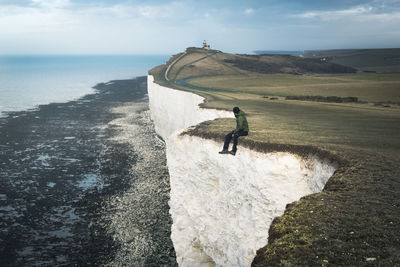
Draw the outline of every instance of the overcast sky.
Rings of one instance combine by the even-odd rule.
[[[179,52],[190,46],[199,46],[206,39],[214,49],[236,53],[251,53],[255,50],[295,50],[357,48],[385,48],[400,47],[400,0],[371,0],[367,1],[351,0],[239,0],[203,0],[173,1],[151,0],[147,1],[125,0],[105,0],[101,1],[89,0],[0,0],[0,54],[171,54]]]

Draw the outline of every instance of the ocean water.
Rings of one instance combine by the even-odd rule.
[[[30,109],[42,104],[46,104],[56,102],[64,102],[78,98],[93,92],[92,87],[98,83],[111,80],[124,79],[147,75],[147,71],[155,66],[165,63],[168,57],[160,55],[148,56],[140,55],[118,56],[36,56],[0,56],[0,116],[4,116],[7,111],[16,111]]]
[[[169,177],[166,168],[165,149],[155,133],[148,108],[146,77],[149,69],[166,62],[169,56],[0,56],[0,266],[107,266],[124,265],[128,262],[133,266],[176,266],[175,254],[170,235],[172,221],[169,214]]]

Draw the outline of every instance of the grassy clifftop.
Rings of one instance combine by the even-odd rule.
[[[264,151],[290,151],[302,153],[318,153],[323,156],[321,151],[338,158],[341,163],[340,167],[328,182],[323,192],[306,197],[289,205],[284,215],[275,220],[270,229],[270,239],[267,246],[259,250],[253,266],[270,266],[285,265],[289,266],[338,265],[400,265],[400,223],[400,205],[398,194],[400,187],[400,80],[400,73],[352,73],[355,69],[335,66],[334,70],[341,69],[340,73],[323,72],[333,66],[321,60],[311,68],[294,69],[294,62],[300,58],[283,56],[254,56],[227,54],[219,51],[190,48],[184,52],[174,56],[164,65],[156,67],[150,72],[161,85],[194,92],[205,97],[204,107],[231,110],[233,106],[238,106],[247,113],[250,127],[250,135],[240,139],[239,146],[245,146]],[[224,134],[235,127],[233,119],[223,119],[204,123],[187,133],[221,140]],[[333,96],[340,98],[353,97],[358,101],[349,103],[305,101],[311,99],[324,99]],[[301,100],[288,100],[287,96],[302,96]],[[264,72],[266,65],[277,72]]]
[[[305,51],[304,56],[308,58],[318,59],[322,59],[328,62],[351,66],[360,70],[372,72],[400,72],[400,48],[392,48],[390,49],[368,49],[326,50],[315,50]]]

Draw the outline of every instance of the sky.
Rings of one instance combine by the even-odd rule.
[[[202,45],[203,40],[207,40],[211,48],[232,53],[252,53],[256,50],[303,50],[359,48],[400,48],[400,0],[298,0],[178,0],[174,1],[152,0],[145,1],[125,0],[0,0],[0,54],[24,55],[29,54],[125,54],[166,55],[178,53],[189,47]]]

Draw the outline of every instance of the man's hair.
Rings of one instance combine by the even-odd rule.
[[[234,113],[239,113],[240,109],[238,107],[234,107],[233,110]]]

